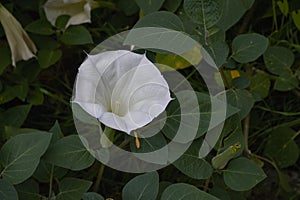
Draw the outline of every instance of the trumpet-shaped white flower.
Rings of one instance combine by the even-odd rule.
[[[75,85],[75,91],[73,101],[81,106],[85,111],[99,120],[99,121],[107,126],[130,134],[131,131],[144,126],[150,122],[161,113],[164,111],[171,99],[168,84],[154,64],[149,61],[146,56],[123,50],[117,51],[109,51],[95,55],[89,55],[87,59],[83,62],[79,69]]]
[[[27,60],[33,57],[35,57],[34,52],[35,54],[37,50],[36,47],[25,31],[22,27],[21,25],[7,9],[0,3],[0,21],[2,25],[11,50],[12,61],[12,65],[16,67],[16,62],[20,60]]]
[[[62,15],[68,15],[71,17],[70,18],[66,25],[66,29],[69,25],[76,25],[84,23],[90,23],[91,21],[91,10],[96,4],[96,2],[92,0],[49,0],[45,3],[44,7],[45,13],[47,18],[54,27],[57,17],[58,17]]]

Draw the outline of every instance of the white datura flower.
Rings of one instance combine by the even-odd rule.
[[[56,20],[59,16],[64,15],[68,15],[71,17],[70,18],[66,25],[66,29],[69,25],[76,25],[84,23],[90,23],[91,21],[91,10],[96,4],[96,2],[92,0],[49,0],[45,3],[44,7],[45,13],[47,18],[54,27],[55,25]]]
[[[0,3],[0,21],[2,25],[11,50],[12,61],[12,65],[16,67],[16,62],[20,60],[27,60],[35,56],[36,51],[37,51],[36,47],[25,31],[22,27],[21,25],[7,9]]]
[[[162,75],[155,65],[147,59],[146,55],[137,54],[126,50],[120,50],[116,51],[109,51],[93,55],[89,55],[87,59],[80,66],[75,85],[75,90],[73,98],[73,102],[79,104],[81,108],[107,126],[111,128],[125,132],[130,134],[130,132],[146,125],[152,121],[157,116],[164,111],[171,99],[170,94],[169,87]]]

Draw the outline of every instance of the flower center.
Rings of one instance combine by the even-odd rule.
[[[121,105],[120,101],[116,100],[118,101],[115,101],[114,113],[117,115],[119,115],[120,107],[120,103]]]

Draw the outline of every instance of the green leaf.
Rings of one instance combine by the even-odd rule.
[[[164,0],[135,0],[135,1],[137,4],[145,14],[148,14],[152,12],[157,11],[160,9],[163,4]]]
[[[17,192],[13,185],[4,179],[0,179],[0,199],[3,200],[17,200],[19,199],[18,196]]]
[[[239,21],[246,11],[251,8],[254,2],[254,0],[225,0],[225,4],[223,9],[223,13],[219,21],[218,20],[217,26],[226,31],[227,30]]]
[[[299,155],[299,150],[298,145],[294,142],[295,137],[299,134],[292,129],[287,127],[282,127],[276,129],[272,131],[269,137],[267,144],[265,145],[264,154],[274,159],[280,168],[283,168],[294,165],[298,159]]]
[[[157,172],[150,172],[152,173],[147,173],[136,177],[129,181],[125,186],[122,191],[122,199],[125,200],[145,200],[156,199],[158,193],[159,187],[159,176]]]
[[[292,18],[294,22],[294,23],[299,31],[300,29],[300,10],[296,11],[293,11],[292,14]]]
[[[72,170],[81,170],[86,168],[92,165],[95,159],[94,158],[83,145],[81,141],[78,136],[79,135],[71,135],[69,136],[68,136],[58,140],[57,142],[50,146],[43,158],[46,161],[57,166],[65,168]]]
[[[22,106],[17,106],[10,108],[4,112],[0,114],[0,118],[3,124],[4,124],[8,126],[20,127],[24,122],[26,119],[29,112],[31,108],[31,105],[20,105]]]
[[[251,189],[252,188],[264,179],[266,178],[266,176],[264,172],[259,165],[255,162],[246,158],[241,157],[231,161],[228,166],[224,171],[223,169],[224,177],[224,181],[227,186],[233,190],[238,191],[246,191]]]
[[[226,61],[227,57],[229,53],[229,49],[227,43],[225,41],[219,40],[208,46],[205,46],[206,49],[214,60],[217,66],[219,67],[223,65]]]
[[[281,12],[284,16],[287,16],[289,12],[289,7],[288,0],[283,0],[283,2],[281,1],[277,1],[277,4]]]
[[[245,89],[249,87],[250,83],[250,82],[247,77],[242,75],[242,76],[234,78],[233,80],[232,78],[232,85],[236,88],[241,89]]]
[[[58,16],[55,22],[55,26],[59,29],[64,30],[66,26],[66,25],[68,22],[71,16],[69,15],[61,15],[59,16]]]
[[[119,8],[126,14],[124,15],[130,16],[138,12],[139,11],[139,7],[138,6],[135,2],[135,0],[120,0],[119,2],[118,0],[117,7]]]
[[[269,43],[268,38],[256,33],[249,33],[247,34],[238,35],[238,36],[234,38],[232,45],[232,52],[233,50],[232,56],[234,60],[240,63],[246,63],[251,62],[255,60],[265,52]]]
[[[15,186],[18,192],[19,198],[22,200],[39,200],[41,199],[41,195],[39,193],[39,184],[35,181],[32,179],[30,179],[20,184]]]
[[[134,28],[149,27],[162,27],[174,30],[180,31],[184,31],[184,27],[182,22],[178,16],[170,12],[166,11],[158,11],[147,15],[142,18],[135,24]]]
[[[55,33],[55,31],[53,30],[51,25],[47,20],[43,19],[39,19],[29,24],[25,27],[25,31],[26,30],[29,32],[42,35],[51,35]]]
[[[270,72],[277,75],[288,74],[292,73],[291,72],[290,68],[294,62],[295,58],[293,53],[290,49],[283,47],[269,47],[266,51],[263,56],[265,65],[269,72]]]
[[[282,75],[278,77],[277,77],[274,85],[274,89],[280,91],[288,91],[293,89],[298,86],[299,83],[297,77],[296,77],[292,75]]]
[[[184,2],[183,6],[186,13],[191,19],[192,20],[196,22],[196,23],[203,24],[205,28],[210,28],[220,20],[223,11],[224,1],[225,0],[184,0]]]
[[[143,130],[143,128],[137,131],[139,135],[140,147],[138,150],[135,143],[134,138],[133,138],[130,144],[131,150],[133,152],[135,152],[139,154],[134,155],[142,160],[147,161],[150,163],[161,164],[167,164],[168,152],[168,148],[162,148],[167,145],[167,141],[161,133],[158,133],[151,137],[147,137],[147,130]],[[140,153],[147,153],[152,151],[151,155],[146,154],[142,154],[142,156],[139,156]]]
[[[195,179],[209,179],[212,174],[213,170],[210,164],[204,159],[198,157],[199,149],[201,145],[198,141],[193,143],[189,149],[178,159],[172,164],[183,173],[188,176]]]
[[[51,141],[51,144],[50,145],[55,143],[56,142],[60,139],[64,137],[63,133],[62,132],[59,124],[57,120],[56,120],[54,124],[49,131],[49,132],[53,133]]]
[[[83,193],[82,198],[84,200],[104,200],[104,199],[100,194],[93,192],[86,192],[88,193]]]
[[[81,200],[83,193],[87,192],[88,190],[92,184],[92,182],[80,179],[74,178],[64,178],[59,184],[59,192],[56,197],[56,200]]]
[[[78,45],[89,44],[93,43],[93,41],[91,36],[89,32],[85,27],[80,25],[75,25],[77,26],[71,26],[65,31],[61,37],[62,42],[63,42],[67,45]]]
[[[238,108],[240,109],[239,114],[240,118],[242,119],[246,117],[246,116],[250,111],[254,105],[254,100],[252,96],[247,90],[235,89],[231,89],[226,91],[227,101],[227,103],[234,107]],[[226,95],[224,94],[226,93],[222,94],[220,95]]]
[[[8,140],[8,139],[12,138],[17,135],[24,134],[28,133],[39,132],[39,130],[27,128],[18,128],[10,126],[4,126],[4,138]]]
[[[62,51],[60,50],[52,50],[45,49],[38,51],[38,59],[40,67],[44,69],[49,67],[54,64],[60,59],[62,55]]]
[[[162,195],[161,200],[190,200],[194,199],[201,200],[219,200],[219,199],[209,194],[202,191],[195,187],[195,186],[183,183],[176,183],[178,184],[174,184],[166,188]]]
[[[179,97],[170,103],[167,109],[168,116],[167,117],[166,126],[161,130],[168,139],[173,139],[177,133],[179,124],[181,112],[180,107],[191,106],[191,113],[184,115],[188,117],[187,121],[183,121],[181,125],[182,127],[186,127],[186,130],[190,130],[188,122],[190,118],[196,117],[200,114],[199,126],[197,132],[195,139],[201,136],[207,132],[210,125],[210,130],[214,128],[224,121],[227,118],[240,111],[236,107],[232,106],[220,100],[215,97],[211,97],[205,93],[195,92],[195,94],[188,92],[182,92]],[[192,96],[190,95],[196,95],[198,102],[194,107],[191,104],[190,100]],[[186,143],[189,137],[183,136],[184,138],[177,136],[179,140],[175,142],[181,142]],[[213,101],[215,106],[215,110],[211,111],[211,100]],[[183,103],[179,106],[178,98],[183,98]],[[225,119],[222,117],[224,113],[223,107],[226,107],[226,114]],[[196,113],[195,108],[199,106],[200,112]],[[213,119],[211,122],[211,117],[213,114]],[[187,133],[190,131],[186,131]]]
[[[165,0],[164,5],[163,3],[163,7],[167,9],[168,11],[175,12],[180,6],[182,2],[182,0]]]
[[[16,95],[14,91],[14,87],[8,85],[4,85],[4,89],[2,89],[2,92],[0,94],[0,104],[2,104],[6,103],[10,101],[16,97]],[[0,117],[1,119],[1,114]]]
[[[173,184],[171,182],[163,181],[159,183],[159,190],[156,200],[160,200],[163,192],[164,192],[165,189],[171,185]]]
[[[37,132],[33,133],[29,133],[16,136],[6,142],[3,146],[0,151],[0,162],[3,167],[1,174],[1,176],[13,184],[17,184],[22,182],[28,178],[33,174],[35,170],[38,165],[40,158],[45,152],[50,142],[52,134],[45,132]]]
[[[13,86],[13,89],[16,97],[20,99],[21,101],[25,101],[26,98],[29,90],[29,87],[27,83],[21,83],[21,84]]]
[[[251,77],[250,82],[250,92],[253,96],[256,101],[262,100],[263,99],[268,96],[269,91],[271,83],[271,82],[268,76],[264,74],[260,73],[258,73]]]
[[[2,45],[1,44],[0,51],[1,58],[0,61],[0,75],[2,75],[2,74],[7,67],[11,64],[11,55],[9,47]]]
[[[41,159],[39,164],[33,175],[34,178],[43,183],[47,183],[49,182],[51,178],[56,179],[60,179],[67,174],[68,170],[64,168],[58,167],[51,164],[47,163],[42,159]],[[53,166],[53,170],[52,168]]]

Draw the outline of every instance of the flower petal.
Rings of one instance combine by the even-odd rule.
[[[47,18],[53,26],[55,26],[56,18],[62,15],[68,15],[71,17],[66,25],[66,29],[69,25],[76,25],[84,23],[88,23],[91,22],[91,14],[90,16],[91,8],[91,4],[94,2],[90,0],[49,0],[45,3],[44,7],[45,13]]]
[[[2,25],[4,30],[11,50],[12,58],[12,65],[16,67],[16,62],[20,60],[27,60],[33,57],[35,57],[34,52],[35,54],[37,50],[36,47],[25,31],[22,27],[21,25],[14,17],[5,7],[0,4],[0,21]]]
[[[85,110],[98,119],[102,123],[112,128],[123,131],[129,134],[131,131],[144,126],[150,122],[161,113],[163,112],[171,99],[168,85],[155,65],[148,60],[146,56],[123,50],[117,51],[109,51],[95,55],[89,55],[87,60],[80,66],[76,82],[76,90],[74,100]]]

